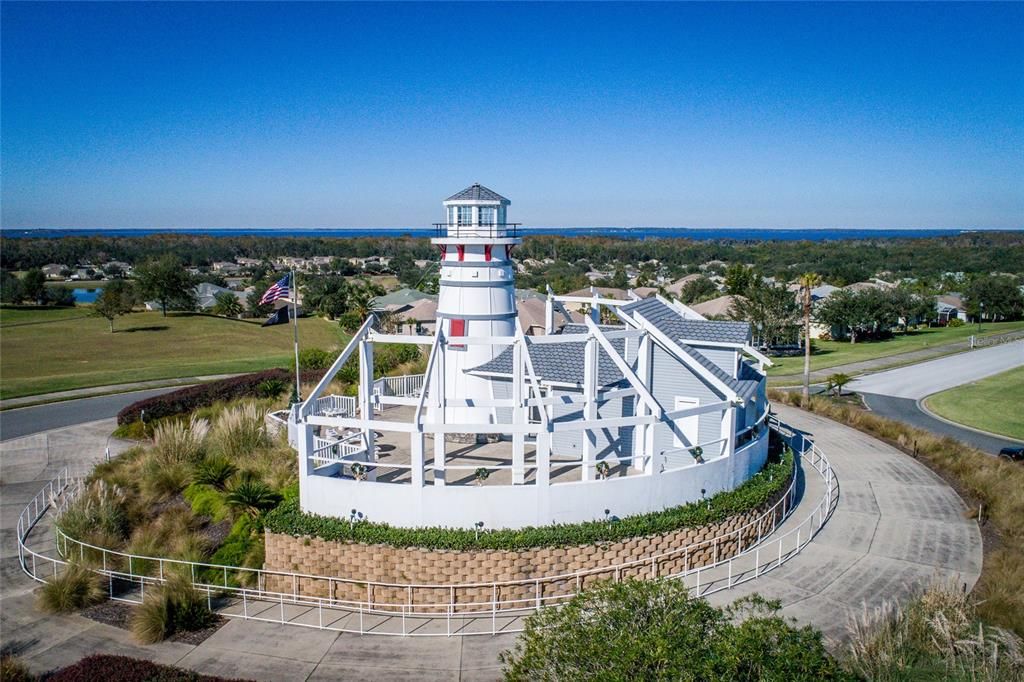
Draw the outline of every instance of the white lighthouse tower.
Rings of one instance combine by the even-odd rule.
[[[522,241],[516,234],[517,225],[506,221],[509,200],[478,183],[444,200],[446,221],[435,225],[438,236],[431,240],[441,251],[437,328],[443,332],[446,342],[443,352],[444,364],[444,395],[451,399],[491,401],[494,397],[491,381],[484,377],[467,375],[464,370],[477,367],[490,360],[504,349],[498,345],[459,344],[459,337],[514,337],[516,332],[516,304],[511,250]],[[493,409],[489,407],[447,407],[444,421],[450,423],[493,423]]]

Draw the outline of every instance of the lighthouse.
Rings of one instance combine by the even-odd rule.
[[[517,234],[517,224],[507,222],[508,199],[481,184],[474,184],[444,200],[445,221],[434,225],[438,234],[432,241],[440,250],[440,274],[437,316],[437,328],[444,334],[444,394],[446,398],[485,402],[494,400],[492,382],[489,378],[469,375],[465,370],[477,367],[491,360],[504,349],[500,345],[459,343],[460,337],[514,337],[517,331],[514,268],[511,258],[513,248],[522,241]],[[494,409],[486,406],[446,407],[444,421],[450,423],[494,423]]]

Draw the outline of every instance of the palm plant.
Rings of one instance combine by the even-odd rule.
[[[834,373],[827,378],[827,385],[830,390],[834,391],[836,397],[840,397],[844,386],[853,380],[853,377],[844,373]]]
[[[810,384],[810,326],[811,304],[811,290],[821,284],[821,277],[816,273],[806,273],[799,278],[803,296],[804,338],[804,372],[803,401],[805,405],[809,402],[810,394],[809,388]]]
[[[240,479],[229,491],[225,498],[225,502],[229,506],[246,514],[253,518],[259,517],[262,513],[276,506],[281,501],[281,496],[261,480],[256,477],[249,472],[245,472]]]
[[[214,301],[214,305],[212,309],[213,314],[228,317],[234,317],[239,315],[244,311],[244,307],[235,295],[230,292],[224,291],[216,295]]]
[[[223,457],[210,457],[197,464],[193,478],[194,482],[210,486],[221,491],[225,490],[230,479],[238,469],[227,459]]]

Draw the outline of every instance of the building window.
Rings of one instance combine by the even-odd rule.
[[[491,226],[495,224],[496,216],[496,209],[493,207],[481,207],[478,209],[479,213],[479,225]]]
[[[449,206],[447,209],[447,225],[454,225],[456,221],[456,208],[453,206]]]
[[[457,224],[460,226],[467,226],[472,225],[472,206],[457,206]]]

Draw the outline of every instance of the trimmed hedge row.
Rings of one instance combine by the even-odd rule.
[[[719,493],[712,498],[665,510],[608,521],[596,521],[509,530],[495,530],[477,535],[473,530],[434,527],[422,528],[404,528],[370,522],[350,523],[346,520],[304,513],[295,499],[283,503],[265,516],[266,531],[298,537],[309,536],[331,541],[346,541],[370,544],[383,544],[397,547],[439,550],[495,549],[502,550],[519,550],[543,547],[562,547],[613,541],[664,533],[686,527],[697,527],[720,521],[772,501],[788,487],[794,472],[794,455],[787,447],[779,461],[767,464],[761,471],[735,490]]]
[[[108,680],[114,682],[246,682],[242,679],[203,675],[193,671],[155,663],[151,661],[116,655],[101,655],[93,654],[85,657],[73,664],[46,675],[45,679],[49,682],[93,682],[97,680]]]
[[[117,416],[118,425],[123,425],[139,421],[144,410],[147,422],[166,417],[185,414],[201,407],[206,407],[220,401],[228,401],[257,396],[260,384],[268,380],[279,380],[289,387],[294,380],[294,373],[284,369],[272,369],[191,386],[135,402],[122,409]],[[316,383],[323,375],[325,370],[311,370],[300,373],[303,383]]]

